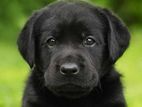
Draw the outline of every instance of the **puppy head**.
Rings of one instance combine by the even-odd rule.
[[[100,79],[102,78],[102,74],[106,73],[109,69],[115,62],[123,53],[126,49],[129,43],[129,33],[127,29],[121,21],[109,11],[96,7],[90,5],[86,3],[72,2],[59,2],[49,6],[37,12],[29,19],[21,33],[19,37],[18,42],[19,49],[23,57],[27,62],[30,66],[32,68],[34,64],[38,70],[38,72],[42,72],[42,77],[40,77],[44,79],[44,86],[46,87],[56,95],[65,97],[70,98],[78,98],[82,96],[86,95],[92,91],[98,84]]]

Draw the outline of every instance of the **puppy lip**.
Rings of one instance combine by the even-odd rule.
[[[89,88],[85,88],[84,86],[84,88],[80,86],[72,84],[66,84],[64,85],[63,85],[59,87],[57,87],[54,91],[57,95],[62,96],[64,97],[73,99],[78,98],[82,96],[86,95],[90,92]]]
[[[45,86],[54,90],[59,89],[65,89],[63,88],[72,89],[74,88],[79,89],[77,88],[82,89],[86,89],[91,87],[89,86],[93,87],[92,86],[96,87],[98,84],[98,79],[96,79],[93,75],[89,80],[80,82],[77,82],[77,78],[76,81],[71,81],[70,79],[72,78],[68,78],[65,82],[61,81],[62,82],[58,81],[58,83],[54,84],[49,84],[52,82],[49,82],[49,81],[45,79],[46,80],[45,85]]]
[[[81,89],[82,87],[81,86],[70,83],[66,84],[65,84],[58,87],[60,89],[66,89],[70,90],[75,89]]]

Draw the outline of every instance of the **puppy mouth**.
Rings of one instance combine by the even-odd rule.
[[[72,84],[67,84],[60,86],[56,87],[55,86],[53,90],[52,88],[53,93],[57,95],[58,96],[60,96],[73,99],[79,98],[88,94],[89,94],[90,90],[91,91],[90,87],[84,87]]]

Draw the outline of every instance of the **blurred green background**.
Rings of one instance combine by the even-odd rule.
[[[21,98],[26,79],[28,75],[29,71],[29,67],[24,61],[19,54],[17,48],[16,44],[16,40],[21,29],[24,25],[24,24],[33,11],[38,9],[46,5],[51,2],[56,1],[54,0],[1,0],[0,3],[0,107],[20,107],[21,103]],[[91,3],[95,3],[96,5],[108,8],[112,10],[116,13],[118,14],[118,16],[122,18],[128,27],[130,32],[131,32],[131,41],[130,45],[128,49],[125,53],[122,58],[119,59],[116,64],[116,68],[123,74],[123,76],[122,80],[124,84],[124,91],[128,105],[128,107],[142,107],[142,0],[90,0]]]

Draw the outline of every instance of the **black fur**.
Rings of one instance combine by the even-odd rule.
[[[126,107],[125,98],[124,100],[122,85],[120,79],[120,74],[114,69],[114,64],[117,60],[124,52],[128,46],[130,37],[130,35],[126,27],[119,18],[114,15],[109,11],[83,2],[56,2],[34,13],[29,19],[22,31],[19,37],[18,41],[18,45],[20,53],[30,66],[32,70],[28,80],[26,86],[24,94],[22,107]],[[70,70],[64,70],[69,72],[69,75],[63,73],[61,67],[67,63],[71,63],[75,64],[77,68],[76,71],[78,70],[77,74],[73,73],[74,68]],[[93,38],[93,43],[88,45],[86,43],[89,37]],[[51,43],[49,38],[53,38],[56,42]]]

